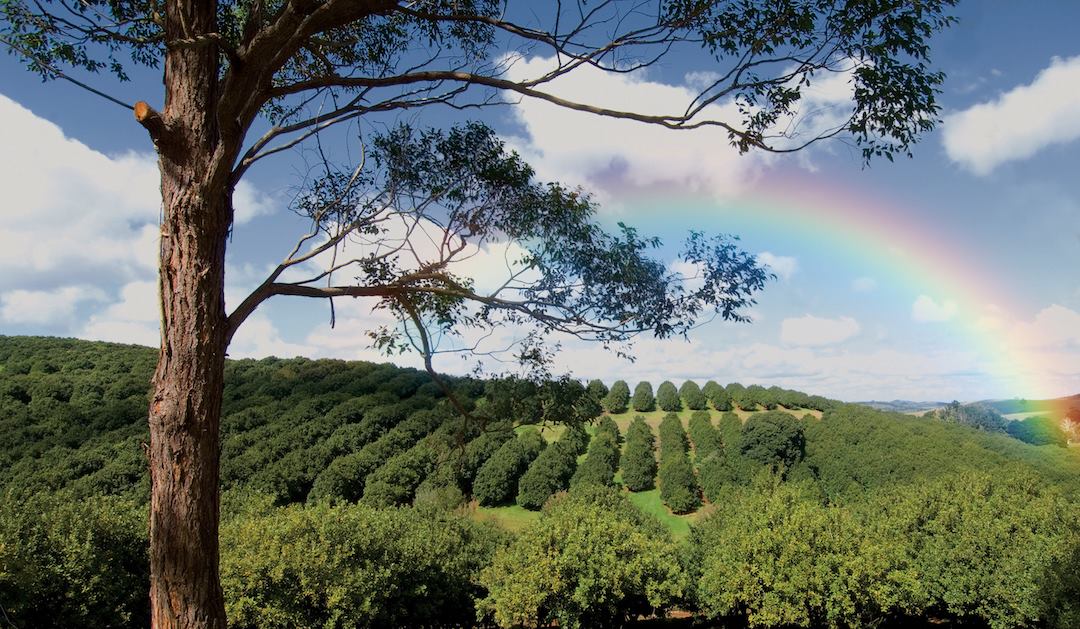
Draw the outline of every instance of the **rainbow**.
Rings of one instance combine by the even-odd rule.
[[[812,240],[873,270],[869,274],[852,269],[853,275],[870,274],[883,279],[914,296],[927,295],[938,303],[952,302],[957,310],[946,325],[977,358],[983,371],[992,378],[1002,397],[1047,398],[1076,392],[1050,389],[1044,365],[1020,343],[1002,336],[993,324],[993,319],[1022,312],[1021,304],[961,242],[946,240],[940,231],[914,218],[915,214],[877,198],[870,200],[820,177],[790,172],[778,179],[773,177],[744,197],[728,202],[705,199],[700,195],[672,195],[671,190],[651,191],[628,206],[618,217],[650,234],[677,222],[708,230],[714,226],[726,233],[766,230],[773,234]]]

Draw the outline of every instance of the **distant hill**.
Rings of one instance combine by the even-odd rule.
[[[454,484],[468,498],[473,474],[512,435],[510,424],[526,424],[530,397],[544,394],[513,392],[514,418],[501,412],[491,420],[503,424],[503,430],[479,432],[474,425],[463,430],[440,390],[425,372],[390,365],[353,361],[266,358],[261,360],[231,360],[227,362],[222,425],[222,487],[254,490],[269,495],[279,504],[308,501],[314,496],[355,501],[375,491],[387,493],[383,479],[405,474],[396,468],[406,466],[411,480],[383,503],[409,503],[423,486]],[[152,348],[66,339],[0,336],[0,489],[30,494],[67,488],[77,495],[120,494],[145,500],[147,480],[141,444],[147,440],[146,411],[149,381],[157,354]],[[849,405],[802,393],[733,384],[727,387],[740,401],[738,422],[772,408],[807,421],[806,459],[798,473],[821,483],[826,493],[844,494],[972,468],[990,470],[1009,461],[1022,461],[1059,480],[1080,471],[1080,458],[1060,447],[1060,454],[1019,442],[1065,445],[1055,429],[1034,422],[1011,431],[992,406],[891,401]],[[492,413],[491,383],[464,378],[449,379],[463,402]],[[803,419],[808,407],[825,412],[822,420]],[[625,430],[635,411],[613,415]],[[901,413],[940,407],[923,418]],[[466,476],[459,475],[459,455],[468,459]],[[461,454],[455,445],[462,436],[470,446]],[[726,411],[709,410],[714,425]]]
[[[903,413],[917,413],[944,407],[948,402],[896,400],[888,401],[878,401],[872,400],[870,401],[855,402],[858,404],[870,407],[879,410],[889,411]]]
[[[1080,413],[1080,394],[1045,400],[1037,400],[1017,399],[986,401],[982,403],[989,406],[1004,415],[1023,413],[1046,413],[1060,417],[1068,414],[1074,410]]]

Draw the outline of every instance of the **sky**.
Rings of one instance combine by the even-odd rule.
[[[777,275],[749,311],[752,323],[707,322],[686,339],[638,339],[633,363],[592,345],[566,340],[554,368],[582,378],[671,381],[690,379],[777,385],[846,400],[1036,398],[1080,393],[1080,70],[1080,4],[1070,0],[1023,3],[990,0],[960,3],[958,24],[932,41],[935,64],[948,75],[941,97],[943,122],[914,147],[914,158],[864,166],[858,154],[842,143],[826,143],[794,155],[737,154],[712,131],[676,132],[595,117],[528,100],[477,113],[534,166],[540,178],[582,186],[594,193],[604,225],[625,222],[664,239],[673,272],[675,247],[690,229],[734,235]],[[62,82],[43,83],[10,57],[1,57],[0,73],[0,333],[65,336],[157,346],[155,285],[159,200],[154,152],[145,133],[125,110]],[[229,351],[230,357],[299,356],[387,361],[416,366],[416,356],[381,356],[370,347],[366,332],[387,319],[361,299],[338,304],[334,329],[325,303],[276,297],[245,323]],[[253,172],[236,191],[237,223],[228,253],[227,302],[235,305],[287,252],[305,226],[288,208],[304,156],[285,154]],[[683,99],[709,69],[708,57],[678,56],[639,75],[577,72],[556,86],[559,93],[596,102],[634,102],[647,109]],[[127,84],[93,76],[94,84],[128,101],[161,99],[160,76],[141,71]],[[818,86],[814,102],[839,107],[847,87],[836,81]],[[445,356],[435,366],[452,374],[468,369],[465,362]],[[546,63],[533,56],[510,70],[523,76]],[[444,113],[426,113],[415,121],[438,126],[450,120]],[[476,274],[501,252],[491,248],[473,262]]]

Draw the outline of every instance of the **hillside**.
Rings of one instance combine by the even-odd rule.
[[[1030,531],[1031,547],[1019,548],[1006,529],[976,541],[981,557],[957,555],[975,549],[956,545],[949,561],[969,562],[980,573],[957,602],[936,600],[930,590],[904,593],[923,602],[901,609],[892,597],[849,601],[848,607],[886,619],[932,612],[938,618],[1004,615],[1008,622],[1041,617],[1050,561],[1064,561],[1080,488],[1080,456],[1070,448],[1022,443],[962,407],[922,418],[772,387],[686,383],[640,383],[631,391],[628,383],[546,383],[449,379],[456,398],[471,412],[464,421],[425,373],[388,364],[302,359],[229,360],[222,421],[223,571],[234,626],[265,626],[269,618],[292,618],[284,624],[321,627],[330,613],[352,614],[368,626],[461,622],[503,609],[521,587],[553,588],[543,580],[523,585],[509,563],[537,550],[528,544],[558,531],[564,516],[581,526],[598,516],[608,531],[651,531],[647,554],[675,588],[640,611],[680,608],[713,619],[778,602],[751,591],[718,591],[714,576],[734,588],[739,565],[770,565],[776,579],[798,582],[819,552],[843,562],[867,560],[862,545],[890,538],[889,558],[861,578],[893,584],[903,570],[944,570],[904,541],[924,534],[947,540],[980,519]],[[138,619],[145,609],[141,598],[110,589],[91,606],[42,608],[43,595],[64,597],[64,588],[88,587],[123,564],[138,575],[148,489],[143,452],[147,389],[156,351],[141,347],[48,338],[0,337],[0,533],[0,598],[32,626],[93,626],[102,613]],[[810,547],[790,566],[753,553],[819,526],[831,536],[852,536],[839,547]],[[1004,561],[1030,563],[1013,599],[982,602],[995,566]],[[362,566],[383,564],[390,557],[413,557],[382,577],[400,585],[396,593],[362,589],[358,584],[375,578]],[[314,600],[300,591],[312,579],[329,588],[346,578],[359,600]],[[78,551],[75,569],[54,567],[69,540],[87,537],[91,548],[125,548],[127,554]],[[792,617],[786,623],[817,627],[816,595],[796,588],[782,605],[808,608],[806,622]],[[920,509],[953,502],[966,516],[925,529],[938,516],[918,515]],[[304,534],[317,545],[346,543],[294,556],[293,536]],[[435,588],[441,592],[423,609],[412,606],[410,597]],[[542,422],[576,415],[599,416],[582,424]],[[246,576],[255,572],[276,583],[272,592]],[[982,488],[979,500],[957,487]],[[583,578],[576,563],[564,579]],[[401,531],[386,538],[371,538],[379,531]],[[589,545],[590,564],[603,561]],[[1037,514],[1039,523],[1012,522]]]

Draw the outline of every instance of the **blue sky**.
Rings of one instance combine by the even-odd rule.
[[[982,1],[961,3],[958,24],[933,42],[937,65],[949,75],[942,96],[944,123],[915,147],[915,158],[863,167],[857,154],[835,142],[789,158],[733,154],[716,135],[669,132],[567,112],[530,101],[481,114],[546,177],[594,190],[605,222],[627,221],[674,244],[690,229],[739,234],[746,248],[771,264],[779,277],[761,294],[750,324],[711,323],[697,330],[688,342],[639,340],[633,364],[593,347],[566,342],[556,366],[586,378],[664,381],[691,378],[785,386],[846,399],[961,399],[1080,393],[1080,88],[1080,4],[1070,1],[1030,3]],[[145,134],[128,113],[62,82],[43,83],[8,57],[0,58],[0,182],[5,191],[0,226],[0,333],[43,334],[156,344],[156,308],[153,302],[157,203],[153,155]],[[362,301],[339,306],[337,328],[330,330],[325,304],[282,299],[263,307],[238,335],[231,356],[299,355],[384,360],[367,346],[365,331],[382,320]],[[229,252],[229,299],[234,304],[289,247],[303,225],[285,208],[297,179],[297,156],[290,154],[257,169],[238,192],[239,221]],[[870,217],[885,207],[911,231],[890,241],[884,230],[861,244],[836,239],[851,228],[839,222],[831,235],[751,209],[761,192],[789,187],[788,215],[829,224],[831,208],[799,208],[799,184],[805,182],[863,202]],[[591,77],[559,88],[582,98],[626,97],[661,102],[709,69],[708,59],[680,55],[638,77]],[[160,99],[160,77],[144,72],[125,85],[98,76],[94,82],[129,102]],[[433,111],[414,122],[441,126],[451,118]],[[465,368],[460,361],[447,357],[437,366],[452,372]],[[543,60],[527,59],[513,71],[523,72]]]

